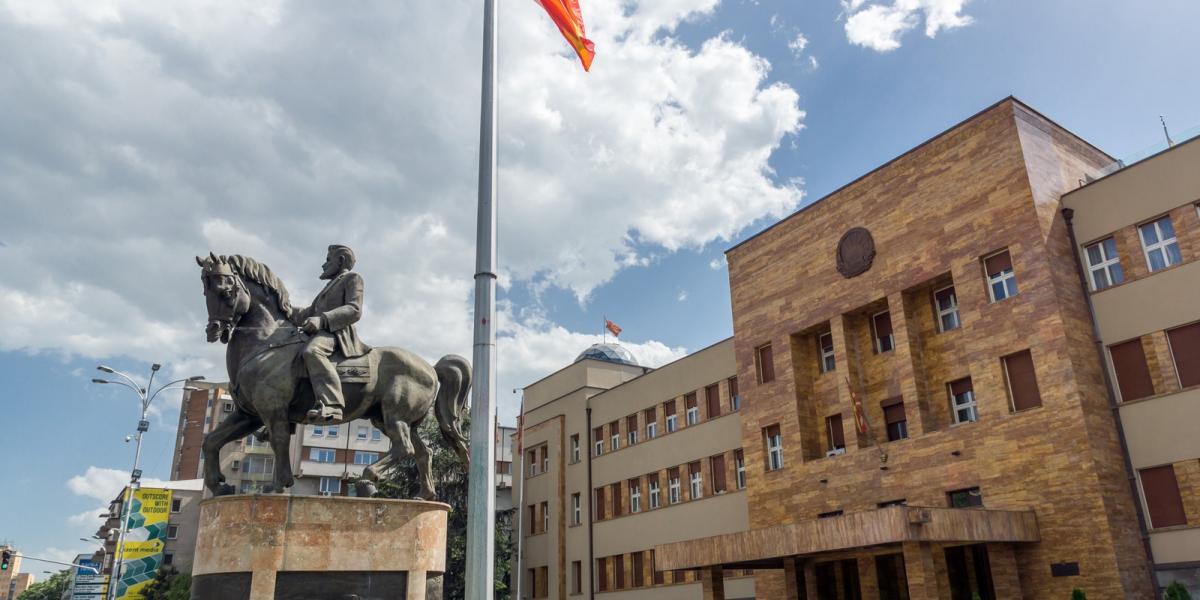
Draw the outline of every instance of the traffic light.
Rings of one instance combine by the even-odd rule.
[[[4,550],[0,559],[0,571],[5,571],[9,570],[10,561],[12,557],[12,552],[8,550]]]

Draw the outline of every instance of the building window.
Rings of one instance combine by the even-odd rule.
[[[613,421],[608,425],[610,438],[610,451],[614,451],[620,448],[620,442],[619,421]]]
[[[644,569],[644,563],[643,552],[639,552],[631,553],[632,581],[632,587],[637,588],[645,586]]]
[[[572,525],[581,525],[581,495],[578,493],[574,493],[571,498],[572,514]]]
[[[783,468],[783,453],[781,432],[779,425],[772,425],[763,429],[763,438],[765,442],[767,458],[767,471],[773,471]]]
[[[974,396],[971,378],[967,377],[952,382],[948,384],[954,424],[978,421],[976,402]]]
[[[712,478],[712,490],[714,495],[722,493],[727,490],[726,486],[725,459],[724,455],[718,455],[710,457],[710,470]]]
[[[947,492],[947,496],[950,507],[957,508],[982,507],[983,505],[981,490],[977,487],[968,488]]]
[[[703,490],[701,464],[698,460],[688,464],[689,476],[689,499],[697,499],[703,497]]]
[[[697,397],[695,392],[691,392],[685,395],[685,410],[686,422],[688,426],[696,425],[698,423],[699,411],[697,401]]]
[[[382,436],[382,432],[378,429],[372,428],[371,431],[371,441],[380,441]]]
[[[989,293],[991,301],[996,302],[1014,296],[1018,293],[1016,280],[1009,250],[1005,250],[989,256],[984,259],[985,272],[987,276]]]
[[[1188,524],[1173,465],[1162,466],[1138,470],[1142,486],[1142,491],[1153,529]]]
[[[884,353],[894,349],[894,338],[890,312],[884,311],[874,315],[872,318],[872,328],[874,332],[875,347],[876,353]]]
[[[511,462],[505,461],[496,461],[496,473],[500,475],[507,475],[511,474]],[[356,462],[358,459],[356,453]],[[377,454],[375,459],[377,461]],[[372,464],[371,462],[366,464]]]
[[[1200,384],[1200,322],[1167,331],[1168,340],[1181,387],[1186,388]]]
[[[902,398],[898,396],[884,401],[881,405],[882,406],[886,428],[887,437],[889,441],[895,441],[908,438],[907,429],[906,415]]]
[[[545,473],[549,471],[549,458],[548,445],[544,445],[539,448],[541,459],[541,472]]]
[[[649,509],[656,509],[661,506],[660,485],[658,475],[657,473],[647,476],[648,483]]]
[[[844,511],[840,509],[836,510],[820,513],[816,516],[820,519],[824,519],[836,517],[844,515]]]
[[[581,561],[573,561],[571,564],[571,594],[580,594],[582,593],[581,589],[582,583],[581,584],[582,574]]]
[[[614,587],[617,591],[625,588],[625,579],[624,556],[623,554],[613,556]]]
[[[906,499],[896,499],[878,503],[878,508],[885,508],[897,506],[907,506]]]
[[[324,427],[320,425],[312,425],[312,431],[311,435],[314,437],[324,437]]]
[[[742,449],[736,450],[734,455],[735,459],[735,464],[736,484],[738,489],[746,489],[746,472],[744,454]]]
[[[665,403],[664,406],[664,411],[666,422],[666,429],[667,433],[671,433],[677,430],[677,415],[675,409],[675,401],[672,400]]]
[[[820,359],[819,364],[820,372],[823,373],[834,371],[836,367],[836,362],[834,352],[833,336],[831,332],[826,332],[819,335],[817,339]]]
[[[180,498],[174,498],[172,500],[170,512],[173,513],[177,513],[181,512],[181,508],[182,502]]]
[[[548,566],[542,566],[538,568],[538,588],[534,591],[537,593],[538,597],[545,598],[549,596],[549,589]]]
[[[178,538],[178,525],[168,525],[167,532],[167,537],[166,539],[170,540],[174,540]]]
[[[1126,402],[1154,395],[1155,392],[1144,350],[1140,338],[1134,339],[1108,347],[1116,377],[1121,399]]]
[[[656,568],[656,557],[655,550],[649,550],[653,584],[660,585],[665,583],[665,576],[664,572]]]
[[[954,287],[950,286],[938,290],[934,292],[934,303],[937,316],[939,332],[951,331],[960,327],[961,323],[957,303],[957,299]]]
[[[705,387],[705,394],[707,417],[705,418],[711,419],[720,416],[721,412],[721,408],[719,396],[719,385],[715,383]]]
[[[570,439],[571,449],[571,462],[576,463],[580,462],[581,456],[581,452],[579,436],[578,434],[573,434]]]
[[[738,387],[738,381],[736,376],[728,378],[727,382],[730,399],[730,403],[731,411],[738,411],[741,407],[741,398]]]
[[[653,407],[644,411],[644,418],[646,425],[646,439],[653,439],[657,437],[657,411],[655,407]]]
[[[637,414],[626,417],[627,444],[632,446],[638,442],[638,429]]]
[[[529,568],[527,571],[529,586],[530,593],[530,597],[537,597],[537,568]]]
[[[274,457],[249,456],[245,458],[242,471],[247,474],[258,474],[269,475],[273,474]]]
[[[826,417],[827,449],[827,456],[834,455],[843,454],[845,449],[845,445],[842,414],[837,414]]]
[[[1110,237],[1085,247],[1085,253],[1087,258],[1090,283],[1094,291],[1101,290],[1122,282],[1124,278],[1115,244],[1114,238]]]
[[[331,477],[321,476],[319,482],[319,492],[323,494],[330,495],[340,493],[341,489],[341,480],[336,477]]]
[[[636,479],[629,480],[630,507],[631,513],[637,513],[641,512],[641,502],[640,481]]]
[[[173,554],[175,553],[169,552],[163,552],[163,564],[168,566],[173,565]]]
[[[536,449],[532,449],[527,452],[528,457],[527,461],[528,469],[528,476],[531,477],[538,474],[538,465]]]
[[[601,592],[605,592],[609,590],[608,581],[608,562],[607,558],[598,558],[596,566],[597,590]]]
[[[356,436],[358,440],[368,440],[368,435],[369,427],[364,425],[358,425],[356,432]]]
[[[233,402],[224,402],[222,407],[223,413],[233,413]]]
[[[548,531],[550,523],[550,515],[547,501],[543,501],[540,505],[540,510],[542,517],[542,527],[541,531],[544,532]]]
[[[354,460],[354,464],[365,466],[371,465],[378,461],[380,456],[378,452],[355,451]],[[505,472],[507,472],[507,467],[508,463],[499,463],[505,465]]]
[[[679,470],[678,468],[668,469],[668,503],[673,505],[679,503],[681,499],[681,486]]]
[[[332,425],[327,427],[326,432],[326,437],[330,438],[334,438],[338,437],[340,430],[340,426],[334,426]]]
[[[603,426],[594,428],[594,455],[599,456],[603,454],[604,448],[604,441]]]
[[[1169,216],[1165,216],[1155,221],[1139,226],[1139,231],[1144,251],[1150,271],[1153,272],[1182,262],[1180,251],[1177,243],[1173,226]]]
[[[1002,361],[1011,403],[1012,410],[1016,412],[1041,406],[1042,402],[1036,379],[1034,364],[1029,350],[1002,357]]]
[[[759,384],[764,384],[773,381],[775,377],[773,361],[773,356],[771,344],[769,343],[759,347],[755,350],[756,370]]]

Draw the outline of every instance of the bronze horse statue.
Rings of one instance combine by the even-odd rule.
[[[287,320],[291,310],[287,289],[266,265],[244,256],[196,257],[200,266],[208,313],[207,341],[227,343],[226,362],[235,409],[203,440],[205,486],[216,496],[235,493],[220,471],[219,451],[227,444],[264,428],[275,457],[273,483],[265,492],[282,492],[294,483],[289,454],[290,440],[296,425],[310,424],[305,414],[316,401],[299,355],[308,337]],[[369,376],[356,383],[345,382],[342,386],[346,409],[342,419],[311,424],[331,425],[367,418],[390,439],[391,449],[386,457],[364,469],[362,479],[355,482],[358,495],[374,495],[381,473],[400,460],[413,455],[418,470],[421,500],[435,498],[429,450],[417,428],[433,408],[442,437],[465,464],[470,459],[461,426],[472,373],[467,359],[449,354],[432,366],[420,357],[402,348],[378,347],[368,352]]]

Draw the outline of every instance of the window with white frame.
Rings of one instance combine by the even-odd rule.
[[[225,401],[222,408],[224,413],[229,413],[233,412],[233,401]]]
[[[678,469],[673,469],[668,472],[668,504],[676,504],[680,502],[681,498],[681,484]]]
[[[1182,259],[1171,220],[1169,216],[1165,216],[1152,222],[1139,226],[1139,232],[1147,262],[1150,270],[1152,272],[1180,263]]]
[[[745,489],[746,485],[746,470],[743,450],[739,449],[735,451],[735,470],[736,484],[738,489]]]
[[[836,367],[833,338],[831,332],[827,332],[818,336],[818,342],[820,354],[820,361],[819,365],[822,373],[834,371]]]
[[[685,414],[686,422],[688,426],[696,425],[698,422],[699,414],[699,410],[696,395],[695,393],[691,393],[685,396]]]
[[[668,433],[673,432],[677,430],[677,415],[673,413],[666,416],[666,429]]]
[[[657,437],[657,422],[651,421],[646,424],[646,434],[648,439],[653,439]]]
[[[542,446],[540,450],[541,454],[541,466],[542,472],[549,472],[549,457],[548,446]]]
[[[948,384],[954,423],[955,424],[978,421],[976,401],[974,397],[971,379],[969,377],[954,381]]]
[[[571,436],[571,463],[578,463],[581,459],[581,452],[579,436],[580,435],[576,434]]]
[[[603,427],[597,427],[594,431],[594,455],[599,456],[603,454],[604,450],[603,431]]]
[[[627,433],[627,441],[628,445],[633,445],[637,443],[638,433],[636,429],[629,429]]]
[[[703,488],[701,467],[699,463],[694,463],[689,466],[689,498],[696,499],[703,497]]]
[[[660,485],[657,476],[654,476],[648,483],[648,487],[649,505],[650,509],[658,509],[661,505]]]
[[[581,525],[582,510],[581,507],[581,494],[575,492],[572,496],[571,502],[572,504],[572,525]]]
[[[528,458],[527,462],[528,468],[528,476],[533,476],[538,474],[538,465],[536,448],[528,451]]]
[[[336,460],[336,450],[323,448],[310,448],[310,455],[309,460],[322,463],[334,463]],[[249,462],[250,456],[247,459],[247,465]]]
[[[895,346],[892,324],[889,311],[882,311],[872,316],[872,328],[874,332],[875,349],[877,353],[884,353],[893,350]]]
[[[1087,246],[1085,252],[1087,258],[1089,278],[1093,291],[1099,291],[1122,282],[1124,278],[1115,244],[1114,238],[1110,237]]]
[[[273,474],[274,457],[251,456],[247,456],[242,466],[242,472],[249,474],[258,474],[269,475]]]
[[[318,425],[313,425],[311,435],[315,437],[324,437],[324,426]]]
[[[174,540],[178,538],[178,525],[168,525],[167,532],[167,540]]]
[[[170,512],[173,513],[177,513],[181,512],[182,502],[181,498],[173,498],[172,500]]]
[[[641,501],[640,482],[636,480],[631,480],[629,483],[630,503],[631,513],[637,513],[641,512]]]
[[[614,451],[620,448],[620,438],[619,433],[615,433],[610,436],[610,450]]]
[[[368,438],[369,427],[365,425],[359,425],[357,428],[356,436],[358,440],[367,440]]]
[[[331,438],[335,438],[339,436],[340,426],[332,425],[327,427],[326,432],[326,437]]]
[[[1014,296],[1018,293],[1017,284],[1010,253],[1007,249],[985,257],[983,261],[988,282],[988,288],[991,301],[996,302]]]
[[[934,291],[934,303],[937,316],[938,332],[945,332],[957,329],[961,326],[956,294],[955,290],[953,286],[948,286]]]
[[[373,464],[379,460],[380,454],[376,452],[355,451],[354,462],[355,465],[361,465],[365,466]]]
[[[783,456],[781,431],[779,425],[773,425],[763,429],[767,452],[767,471],[773,471],[783,468]]]
[[[326,495],[340,493],[341,489],[341,480],[336,477],[321,476],[319,482],[319,492]]]
[[[381,441],[382,433],[379,429],[373,428],[371,430],[371,441]]]
[[[548,502],[541,502],[542,522],[542,531],[545,532],[549,531],[550,521],[550,512],[548,506]]]

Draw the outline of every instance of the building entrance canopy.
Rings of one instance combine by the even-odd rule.
[[[1028,510],[989,510],[974,508],[932,508],[895,506],[880,509],[662,545],[655,547],[655,569],[663,571],[706,567],[741,568],[783,568],[783,559],[804,555],[908,542],[964,543],[1037,542],[1040,538],[1035,512]]]

